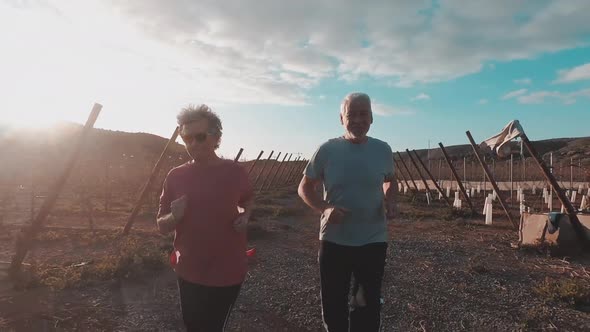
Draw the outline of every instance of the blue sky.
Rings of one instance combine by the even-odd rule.
[[[452,0],[428,1],[263,1],[115,1],[28,1],[0,0],[0,39],[4,43],[0,61],[0,126],[46,126],[58,121],[84,121],[94,101],[105,106],[96,126],[116,130],[149,132],[166,137],[173,131],[177,110],[190,103],[208,103],[219,113],[225,128],[220,154],[231,157],[243,146],[246,157],[255,157],[260,149],[300,153],[307,158],[324,140],[343,134],[338,115],[341,99],[350,91],[365,91],[373,98],[375,119],[370,135],[387,141],[396,150],[427,148],[440,142],[450,145],[466,143],[465,130],[470,130],[478,142],[494,134],[510,121],[518,118],[531,139],[590,136],[590,35],[590,1],[466,1]]]

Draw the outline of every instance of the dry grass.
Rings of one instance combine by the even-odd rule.
[[[588,280],[578,278],[572,279],[564,279],[558,280],[548,277],[547,277],[532,289],[546,301],[551,302],[564,302],[575,307],[585,306],[590,306],[590,285]]]
[[[146,241],[140,236],[121,237],[115,232],[105,232],[94,235],[82,236],[78,234],[73,237],[69,234],[53,231],[41,233],[40,238],[45,241],[63,241],[70,239],[75,246],[93,246],[99,244],[109,244],[113,250],[106,255],[93,257],[76,264],[67,261],[61,265],[39,264],[33,264],[26,266],[17,278],[16,288],[23,289],[46,286],[55,289],[60,289],[84,286],[99,281],[134,278],[138,278],[150,271],[160,270],[166,267],[168,263],[168,254],[171,248],[169,239],[163,238],[159,245],[153,241]]]

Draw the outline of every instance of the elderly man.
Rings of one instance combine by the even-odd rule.
[[[397,188],[394,171],[392,150],[388,144],[366,135],[373,121],[370,97],[363,93],[353,93],[346,96],[341,106],[340,119],[345,131],[343,136],[329,140],[320,146],[305,169],[298,191],[299,195],[307,205],[321,214],[319,259],[323,321],[327,332],[355,331],[371,332],[380,330],[381,287],[386,257],[388,236],[386,220],[394,217]],[[349,316],[348,297],[352,275],[355,281],[353,301],[354,307]],[[320,196],[317,187],[323,183],[324,199]]]

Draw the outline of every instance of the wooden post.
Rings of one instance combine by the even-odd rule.
[[[286,176],[281,183],[283,185],[288,185],[288,183],[291,178],[292,174],[297,167],[299,162],[301,158],[299,155],[292,163],[292,165],[289,165],[289,169]]]
[[[454,177],[458,184],[460,191],[470,207],[470,208],[474,214],[478,214],[477,213],[474,208],[469,196],[468,196],[460,178],[459,177],[454,167],[451,162],[450,158],[447,153],[446,150],[441,142],[438,143],[440,147],[444,157]]]
[[[261,150],[258,156],[254,162],[252,164],[248,172],[248,175],[250,175],[256,164],[257,163],[264,152],[265,151]]]
[[[409,158],[416,170],[425,187],[426,193],[431,197],[432,197],[431,193],[430,188],[427,183],[422,174],[418,166],[414,160],[409,150],[407,149],[406,148],[406,152],[409,157]]]
[[[293,174],[291,180],[290,178],[289,184],[293,184],[298,178],[297,175],[302,173],[305,168],[307,165],[307,161],[304,157],[304,160],[303,158]]]
[[[269,155],[265,162],[264,162],[263,166],[261,170],[258,174],[253,184],[253,190],[255,190],[257,184],[261,176],[266,168],[266,167],[274,152],[274,149]]]
[[[241,147],[238,153],[234,159],[234,162],[238,162],[240,157],[241,157],[242,154],[244,149],[242,148]]]
[[[278,188],[283,181],[285,176],[288,171],[291,160],[293,154],[291,152],[289,156],[289,157],[285,163],[284,167],[283,167],[276,180],[277,182],[276,184]]]
[[[419,191],[417,186],[414,180],[401,155],[399,152],[400,151],[396,151],[397,154],[403,167],[409,176],[410,179],[413,185],[415,190],[418,191]]]
[[[452,203],[451,203],[446,195],[446,194],[440,187],[429,170],[425,166],[423,162],[415,150],[413,150],[414,154],[416,158],[424,169],[426,170],[426,172],[430,178],[433,182],[438,191],[439,191],[447,204],[452,207]]]
[[[176,127],[172,135],[167,143],[158,160],[154,166],[149,177],[143,187],[137,199],[133,209],[131,213],[123,230],[123,235],[128,235],[131,229],[136,217],[140,210],[144,200],[151,188],[152,184],[156,177],[165,159],[166,154],[169,148],[176,140],[178,136],[179,132],[179,127]]]
[[[109,212],[110,198],[111,194],[110,189],[111,191],[110,180],[110,170],[111,164],[110,166],[109,158],[105,152],[105,155],[105,187],[104,208],[105,212]]]
[[[76,144],[72,153],[62,173],[55,183],[47,198],[42,204],[35,218],[32,222],[30,227],[24,228],[17,238],[16,243],[16,252],[12,259],[10,269],[12,273],[18,272],[31,246],[36,234],[41,228],[47,217],[51,211],[77,160],[87,136],[88,136],[98,117],[102,108],[102,105],[95,103],[78,139],[76,140]]]
[[[285,160],[287,156],[287,154],[285,154],[283,159],[281,163],[279,165],[267,188],[267,189],[271,189],[274,182],[277,177],[278,174],[282,174],[284,171],[286,163],[288,163],[290,160],[292,156],[292,153],[290,153],[287,161],[285,164]],[[280,176],[277,178],[280,179]]]
[[[283,153],[281,152],[279,152],[275,160],[275,162],[273,162],[269,171],[265,178],[263,180],[260,189],[259,187],[259,192],[263,190],[265,186],[277,164],[281,154]]]
[[[495,191],[499,199],[500,203],[506,214],[509,220],[516,229],[518,226],[511,216],[507,207],[506,206],[505,199],[500,191],[498,186],[489,169],[485,163],[484,163],[480,153],[479,148],[475,143],[469,131],[467,131],[466,134],[469,140],[475,154],[485,172]]]
[[[410,186],[404,174],[401,170],[401,168],[397,167],[396,169],[401,176],[403,180],[405,183],[406,187],[410,188]],[[397,159],[396,161],[394,157],[394,163],[397,163]]]
[[[565,208],[567,212],[574,230],[584,246],[586,250],[590,249],[590,240],[579,220],[575,209],[568,198],[565,196],[564,192],[557,182],[556,178],[552,175],[547,167],[540,158],[536,150],[524,132],[520,137],[526,147],[539,167],[540,167],[544,176],[550,183],[558,198]]]
[[[282,160],[277,166],[274,174],[273,175],[272,172],[272,168],[271,171],[269,174],[270,180],[267,185],[266,188],[268,191],[272,186],[272,184],[276,177],[279,172],[284,164],[285,161],[287,156],[287,153],[285,153]],[[278,156],[277,158],[277,163],[278,161]]]
[[[513,155],[511,152],[510,157],[510,199],[511,197],[510,205],[508,206],[512,207],[513,203],[514,205],[513,190],[514,189],[513,182]]]

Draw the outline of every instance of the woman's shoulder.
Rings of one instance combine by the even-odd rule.
[[[185,174],[189,169],[192,163],[189,161],[186,162],[178,166],[172,168],[168,173],[168,177],[182,176],[182,174]]]
[[[245,168],[243,164],[230,159],[223,159],[221,164],[224,168],[237,173],[245,172]]]

